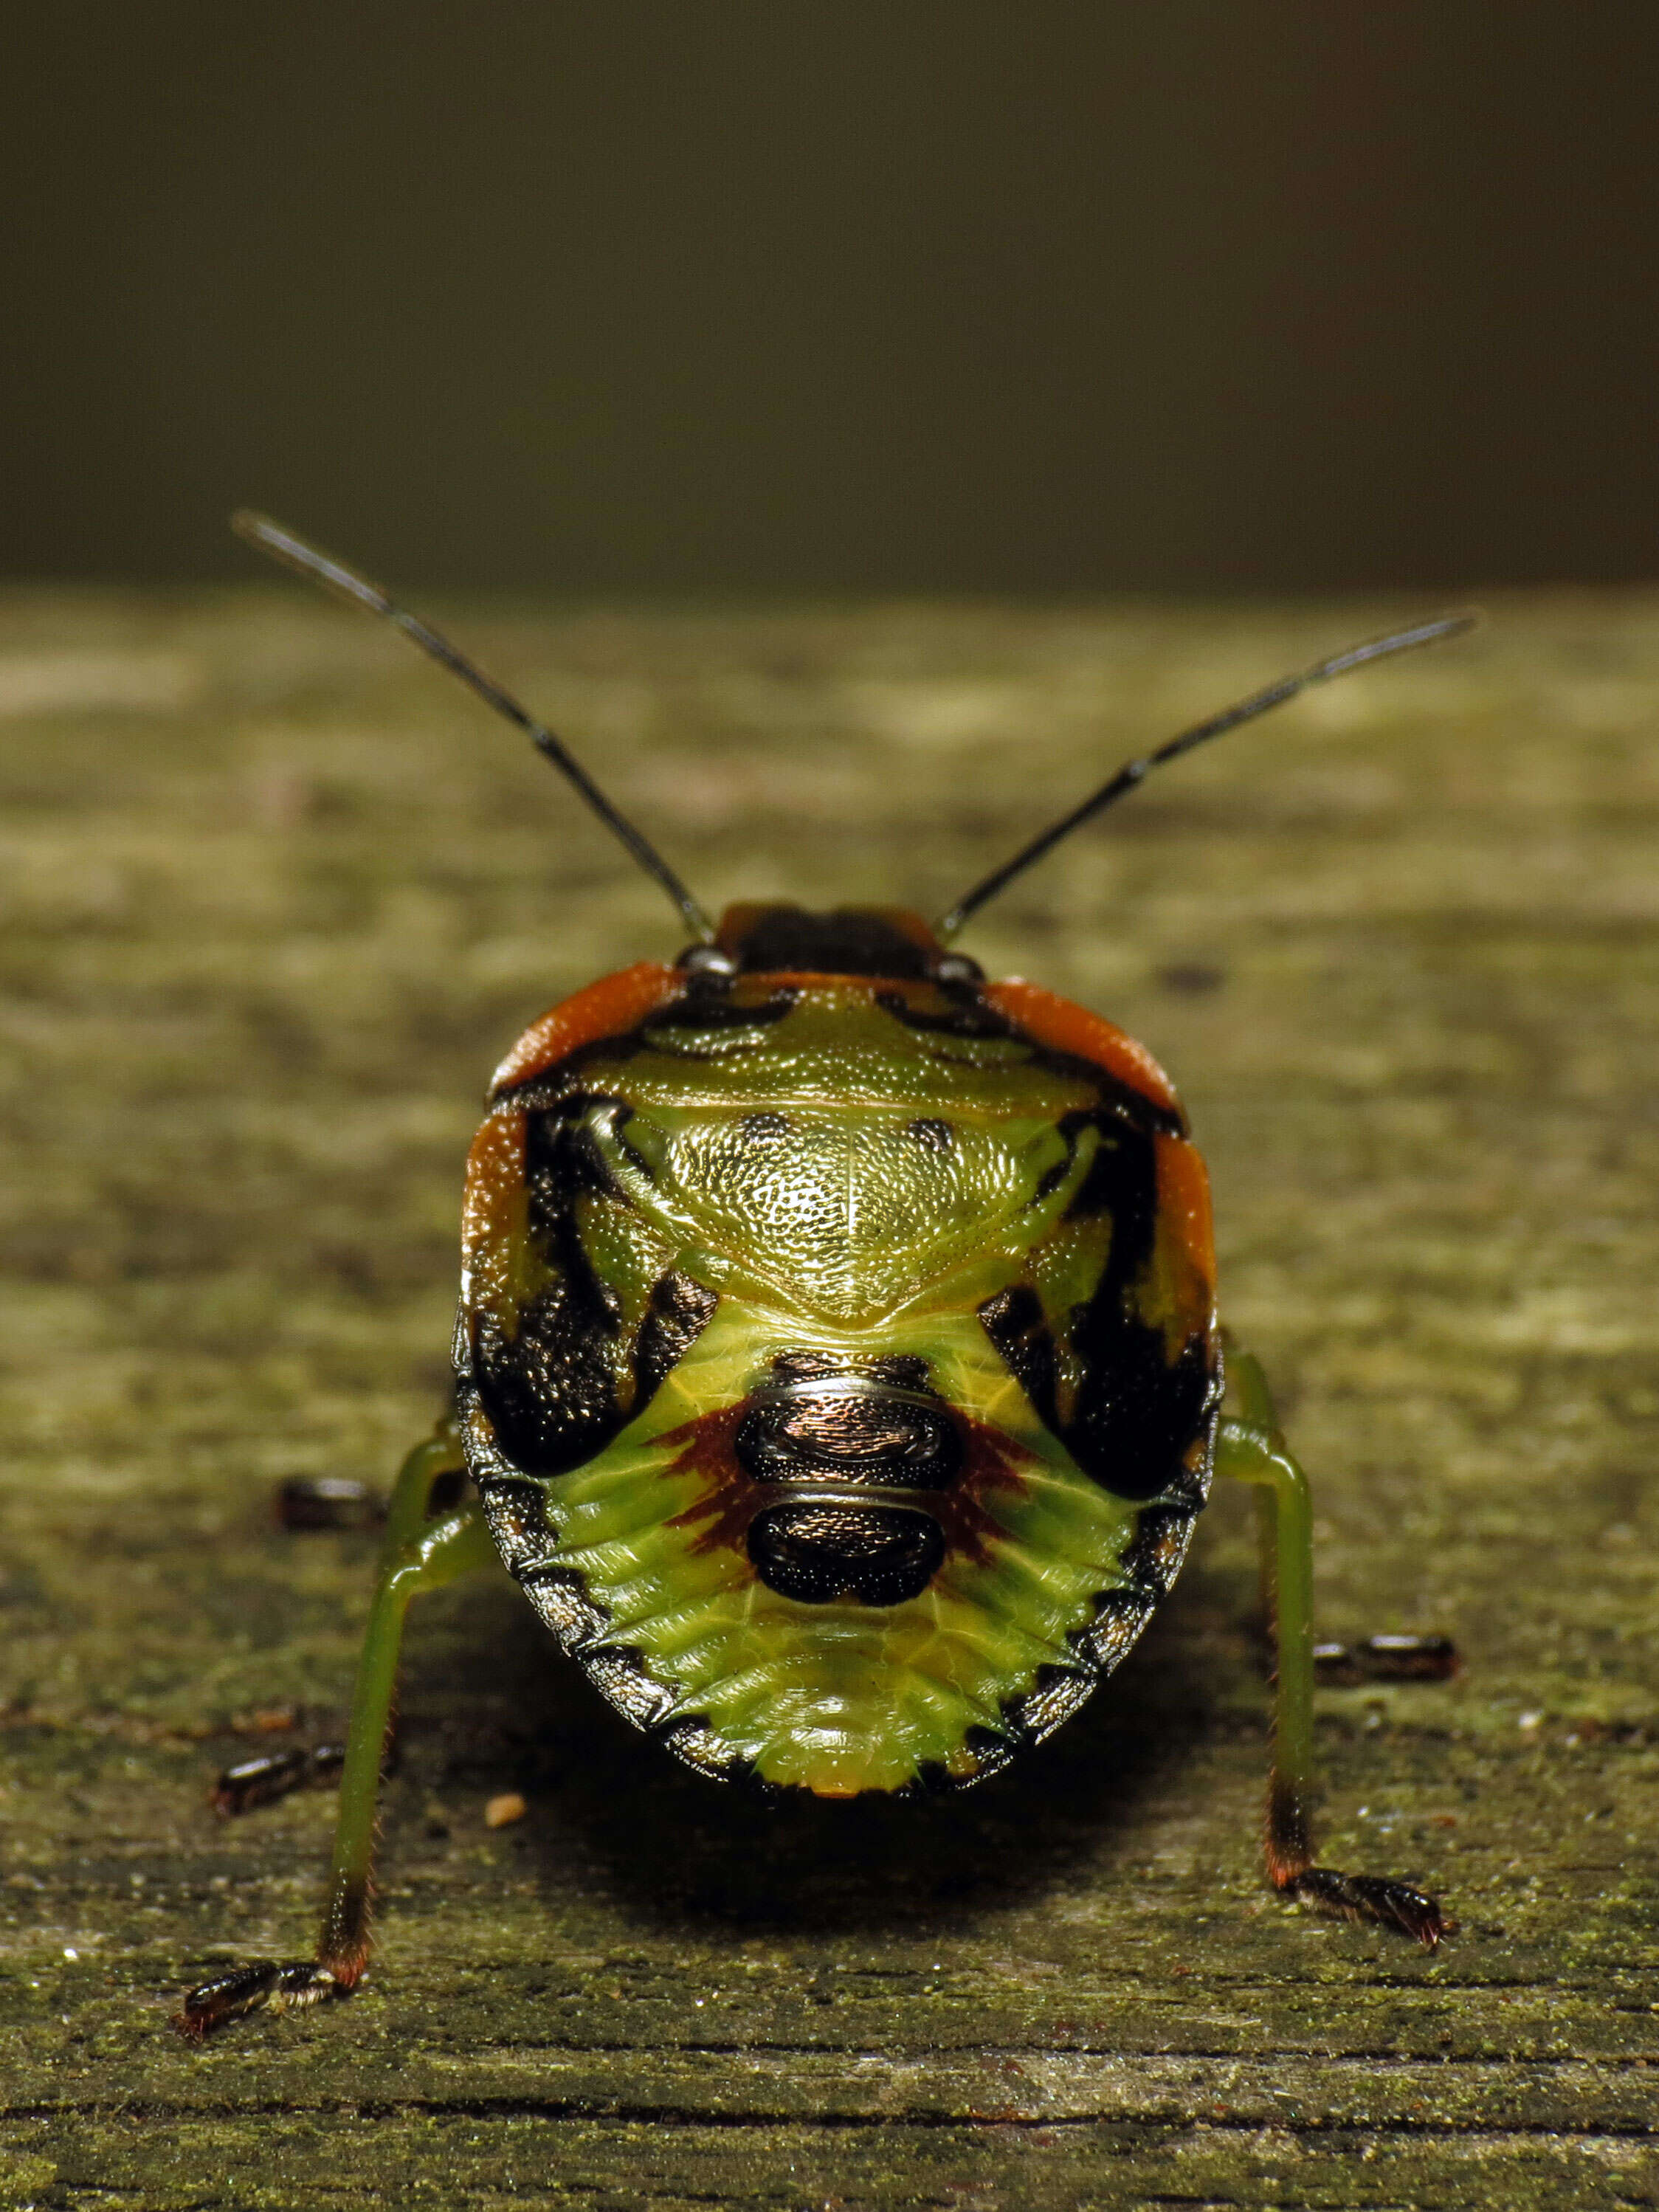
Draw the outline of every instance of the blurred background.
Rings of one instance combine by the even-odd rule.
[[[9,20],[6,313],[0,365],[9,450],[0,574],[180,582],[253,574],[222,520],[234,504],[261,503],[405,583],[685,595],[1332,589],[1650,578],[1654,550],[1657,9],[1418,0],[1363,8],[1302,0],[1160,0],[1156,7],[733,0],[228,8],[198,0],[64,0]]]

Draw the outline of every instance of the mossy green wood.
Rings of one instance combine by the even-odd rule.
[[[353,2004],[188,2054],[161,2030],[183,1977],[295,1940],[313,1911],[335,1808],[307,1794],[227,1826],[204,1803],[216,1767],[283,1738],[253,1731],[275,1708],[337,1735],[374,1577],[365,1540],[279,1534],[269,1506],[279,1475],[341,1472],[384,1484],[444,1388],[459,1179],[483,1070],[540,1005],[671,939],[655,896],[548,798],[545,777],[364,627],[278,588],[244,598],[16,592],[0,599],[6,894],[0,1364],[5,1431],[0,2201],[62,2208],[517,2207],[972,2203],[1023,2212],[1142,2202],[1595,2212],[1655,2197],[1658,1307],[1659,896],[1655,866],[1659,605],[1650,593],[1497,597],[1474,645],[1374,678],[1198,761],[987,918],[970,949],[1111,1013],[1177,1074],[1215,1176],[1224,1305],[1276,1379],[1315,1487],[1319,1633],[1443,1628],[1464,1649],[1459,1683],[1316,1693],[1329,1839],[1439,1883],[1464,1928],[1437,1955],[1285,1910],[1262,1891],[1257,1843],[1267,1697],[1253,1638],[1254,1538],[1236,1485],[1219,1485],[1176,1591],[1109,1691],[1020,1767],[936,1804],[755,1808],[665,1761],[586,1688],[503,1574],[441,1594],[408,1616],[400,1767],[385,1790],[380,1965]],[[537,705],[602,738],[611,777],[710,892],[946,898],[1109,759],[1409,605],[1162,609],[872,609],[757,617],[514,607],[457,623]],[[487,1832],[484,1799],[514,1788],[529,1816]]]

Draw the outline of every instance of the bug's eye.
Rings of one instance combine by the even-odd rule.
[[[736,956],[717,945],[707,943],[698,943],[689,947],[678,956],[676,965],[689,974],[725,979],[734,977],[738,973],[739,963]]]
[[[967,955],[953,952],[945,954],[934,963],[933,971],[935,981],[945,983],[968,983],[983,981],[984,971],[978,963]]]

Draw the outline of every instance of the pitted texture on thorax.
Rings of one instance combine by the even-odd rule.
[[[581,1132],[585,1156],[666,1249],[711,1287],[763,1290],[787,1307],[843,1323],[870,1324],[1009,1237],[1026,1242],[1056,1210],[1053,1194],[1085,1173],[1094,1143],[1060,1127],[1068,1110],[1087,1103],[1095,1085],[1042,1064],[1027,1044],[921,987],[886,1004],[871,988],[826,985],[794,993],[786,1009],[763,1000],[749,1023],[727,1006],[720,1022],[700,1023],[694,1008],[674,1008],[610,1065],[599,1056],[580,1068],[581,1094],[538,1109]],[[933,1028],[907,1019],[917,1002]]]

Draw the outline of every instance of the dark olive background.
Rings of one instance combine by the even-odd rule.
[[[6,34],[6,282],[0,374],[8,441],[0,573],[149,580],[251,574],[222,523],[232,503],[261,502],[407,581],[671,593],[1346,587],[1646,576],[1654,574],[1657,10],[1636,0],[1247,4],[697,0],[229,7],[201,0],[60,0],[11,14]]]

